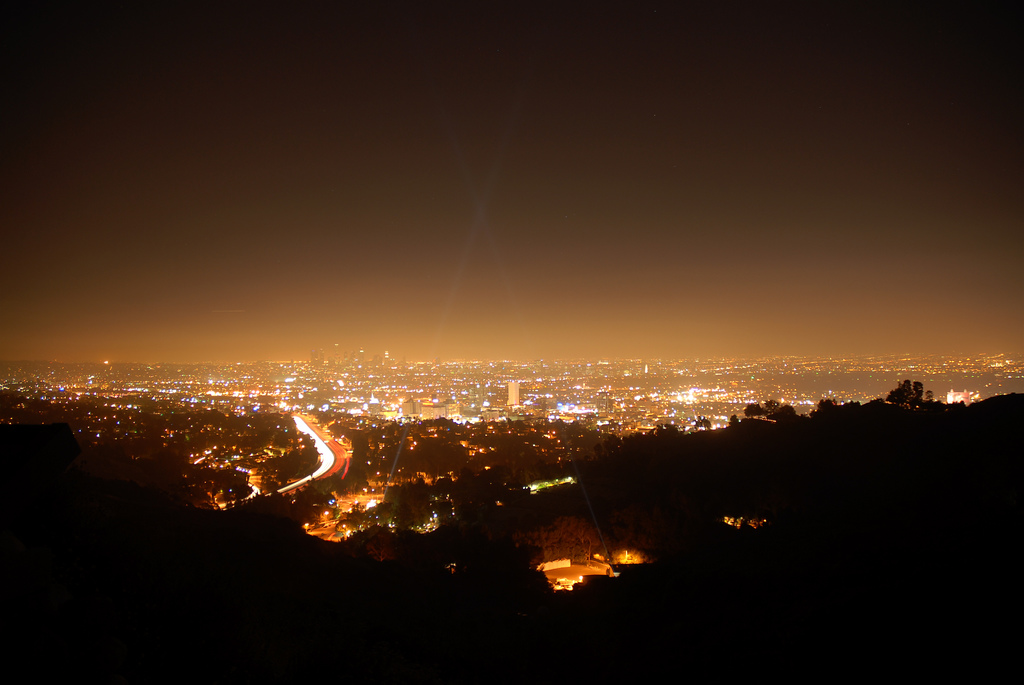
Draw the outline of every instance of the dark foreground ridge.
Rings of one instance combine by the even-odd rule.
[[[634,537],[657,562],[621,568],[620,578],[594,578],[570,593],[554,594],[530,564],[530,549],[480,524],[396,537],[394,560],[377,561],[347,545],[315,540],[290,520],[240,508],[224,512],[195,509],[135,483],[96,479],[72,467],[56,475],[15,465],[26,453],[59,465],[75,457],[73,443],[26,437],[17,426],[0,433],[7,494],[25,494],[4,520],[2,568],[5,623],[19,628],[3,645],[10,674],[27,668],[35,680],[57,675],[78,682],[313,682],[329,680],[388,682],[497,682],[636,681],[651,677],[796,677],[802,679],[858,675],[995,677],[1016,662],[1021,597],[1018,554],[1021,537],[1022,442],[1019,430],[1024,397],[1005,396],[940,412],[916,412],[881,403],[823,408],[811,420],[746,421],[722,430],[689,435],[664,430],[610,444],[599,458],[581,465],[599,521],[610,511],[630,511]],[[724,516],[764,522],[760,527],[725,525]]]

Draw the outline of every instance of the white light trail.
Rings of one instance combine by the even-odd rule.
[[[334,467],[335,461],[334,453],[326,443],[312,427],[304,420],[299,415],[293,417],[299,431],[311,437],[320,456],[320,462],[317,468],[312,474],[287,485],[279,489],[278,493],[286,493],[324,475]]]

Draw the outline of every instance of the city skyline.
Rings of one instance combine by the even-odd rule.
[[[436,5],[395,2],[371,6],[281,6],[267,3],[30,10],[4,28],[9,107],[3,110],[0,215],[6,267],[0,272],[0,360],[177,362],[309,359],[310,349],[363,349],[409,360],[752,357],[1019,353],[1024,342],[1024,170],[1020,122],[1024,114],[1015,23],[998,2],[959,10],[912,3],[824,7],[811,2],[777,6],[707,3],[678,7],[647,3]]]
[[[485,408],[496,413],[490,419],[511,415],[559,415],[573,421],[587,414],[608,414],[614,406],[651,419],[657,414],[674,421],[679,412],[712,415],[723,420],[749,403],[768,398],[809,410],[825,397],[838,402],[868,402],[886,396],[893,386],[915,379],[951,403],[1024,392],[1024,360],[1004,355],[830,358],[796,357],[749,359],[660,360],[572,360],[411,362],[349,355],[336,357],[318,356],[314,360],[217,363],[90,363],[0,362],[0,389],[66,400],[110,393],[117,397],[138,396],[187,404],[210,403],[230,412],[248,413],[258,406],[310,411],[323,405],[384,419],[433,414],[480,419]]]

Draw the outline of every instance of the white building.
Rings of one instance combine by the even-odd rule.
[[[971,395],[970,391],[959,392],[951,389],[947,394],[947,404],[952,404],[962,402],[966,405],[971,403]]]
[[[508,383],[508,395],[507,406],[517,406],[520,404],[519,397],[519,389],[520,385],[519,382],[512,381]]]

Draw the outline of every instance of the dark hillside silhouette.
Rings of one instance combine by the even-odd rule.
[[[339,677],[390,682],[509,682],[658,677],[667,668],[685,677],[750,677],[782,672],[801,678],[881,672],[994,677],[1016,657],[1016,638],[1004,621],[1022,608],[1017,555],[1021,533],[1022,450],[1018,428],[1024,397],[1008,396],[937,412],[919,412],[886,403],[832,407],[795,421],[744,420],[722,430],[682,434],[670,429],[608,442],[578,468],[605,537],[643,547],[658,562],[620,568],[620,578],[594,578],[571,593],[553,595],[529,564],[537,549],[486,523],[450,525],[426,535],[372,529],[341,545],[307,537],[296,522],[243,506],[226,512],[200,509],[136,483],[102,480],[74,469],[45,480],[10,518],[8,552],[3,561],[7,587],[34,588],[27,595],[7,594],[11,619],[22,628],[19,641],[6,643],[8,664],[32,658],[39,672],[86,680],[116,673],[131,682],[302,682]],[[576,510],[575,519],[535,541],[586,555],[591,523]],[[760,522],[760,527],[726,525],[724,518]]]

